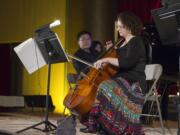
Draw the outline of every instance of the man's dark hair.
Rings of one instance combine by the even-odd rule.
[[[100,41],[96,40],[95,40],[91,43],[94,44],[90,47],[94,49],[94,47],[95,49],[97,45],[100,45],[101,50],[103,51],[104,50],[104,46],[103,45]]]
[[[142,28],[143,26],[141,21],[134,13],[130,12],[122,12],[118,14],[117,17],[117,21],[120,20],[126,29],[130,30],[133,35],[140,35],[141,33]]]
[[[90,32],[83,30],[85,31],[80,31],[77,35],[77,40],[79,40],[79,38],[83,35],[88,34],[92,39],[92,34]]]

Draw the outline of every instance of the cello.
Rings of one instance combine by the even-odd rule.
[[[115,75],[117,71],[117,67],[107,64],[104,67],[103,65],[103,69],[97,69],[93,67],[94,66],[84,61],[77,58],[74,58],[74,59],[89,65],[91,67],[89,71],[86,75],[83,75],[83,78],[79,80],[77,80],[74,90],[69,90],[69,91],[64,100],[64,106],[68,108],[71,112],[72,113],[76,115],[81,115],[85,114],[90,111],[91,108],[95,100],[98,87],[101,82],[106,80]],[[115,48],[120,45],[124,42],[124,39],[120,39],[117,43],[105,52],[99,57],[99,59],[108,57],[115,58],[117,57],[116,50]],[[73,58],[73,57],[69,55],[69,56]]]

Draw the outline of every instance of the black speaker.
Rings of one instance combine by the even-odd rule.
[[[46,106],[46,95],[26,95],[24,96],[26,104],[30,107],[36,107],[45,108]],[[51,96],[48,96],[49,102],[49,110],[52,111],[53,111],[55,107],[54,107]]]

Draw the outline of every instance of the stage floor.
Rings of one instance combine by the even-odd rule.
[[[20,130],[30,126],[34,124],[36,124],[44,120],[44,118],[43,113],[39,114],[32,112],[34,113],[19,113],[15,112],[17,113],[0,113],[0,131],[3,132],[11,133],[11,134],[15,135],[16,132]],[[151,125],[145,126],[144,128],[146,135],[160,135],[161,133],[160,123],[158,121],[156,122],[155,122]],[[166,131],[166,135],[177,135],[177,122],[175,121],[168,121],[165,123]],[[48,133],[44,133],[40,131],[34,129],[30,129],[26,131],[19,134],[17,135],[53,135],[56,133],[54,132]],[[49,121],[56,125],[57,125],[57,120],[62,116],[55,114],[49,116]],[[78,121],[76,129],[77,135],[91,135],[89,134],[80,133],[79,130],[82,126]],[[40,128],[44,128],[44,125],[42,125],[38,127]]]

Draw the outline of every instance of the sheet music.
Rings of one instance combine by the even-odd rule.
[[[31,74],[34,72],[47,64],[40,51],[38,46],[36,42],[33,38],[30,38],[28,39],[16,47],[15,46],[14,50],[17,54],[21,61],[30,75]]]

